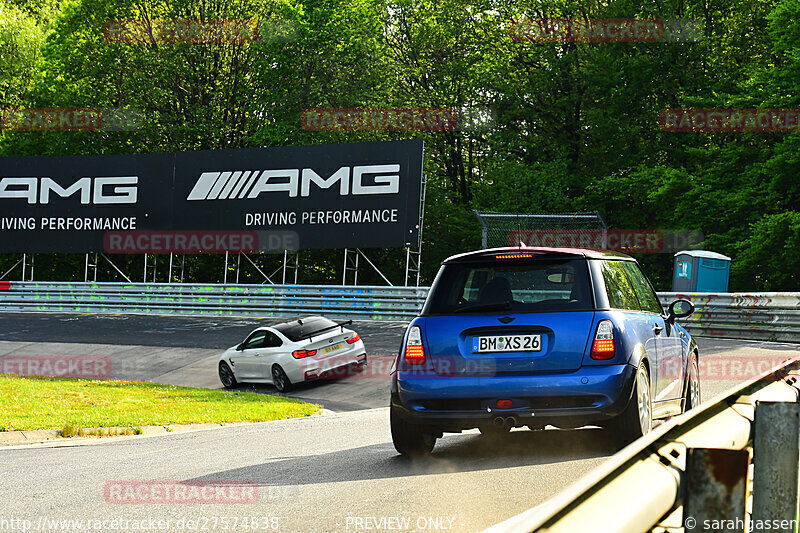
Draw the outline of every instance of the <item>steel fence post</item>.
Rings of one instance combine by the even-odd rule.
[[[796,531],[796,521],[788,528],[774,528],[774,524],[784,521],[796,520],[798,516],[798,494],[800,471],[800,404],[789,402],[760,402],[756,402],[753,447],[753,504],[752,519],[754,532],[767,531],[767,522],[771,531]]]
[[[688,453],[686,471],[686,488],[683,521],[686,532],[712,530],[716,532],[739,533],[745,531],[745,501],[747,477],[749,464],[749,450],[734,450],[695,448],[689,448]]]

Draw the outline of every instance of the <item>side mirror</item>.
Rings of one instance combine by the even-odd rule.
[[[242,351],[244,348],[244,343],[241,343],[235,347],[236,351]]]
[[[667,320],[672,323],[678,318],[684,318],[690,316],[694,312],[695,308],[693,304],[688,300],[680,299],[673,302],[669,305]]]

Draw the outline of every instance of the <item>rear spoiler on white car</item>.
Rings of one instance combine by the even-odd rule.
[[[303,336],[300,340],[307,339],[311,340],[312,337],[320,334],[324,332],[329,331],[336,328],[340,328],[344,329],[344,326],[351,325],[353,321],[352,319],[344,322],[334,324],[333,326],[329,326],[312,332],[308,334]]]

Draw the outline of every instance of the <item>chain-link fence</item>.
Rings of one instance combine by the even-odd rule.
[[[604,236],[607,226],[601,215],[596,211],[592,212],[548,214],[540,213],[509,213],[481,212],[473,210],[482,226],[482,248],[528,245],[530,246],[551,245],[540,241],[543,235],[549,235],[553,230],[569,235],[571,230],[595,230],[605,241]]]

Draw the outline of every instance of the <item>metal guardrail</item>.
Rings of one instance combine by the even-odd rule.
[[[349,318],[403,320],[414,318],[421,308],[429,287],[328,286],[308,285],[234,285],[200,284],[110,283],[29,282],[0,282],[0,310],[77,312],[239,316],[281,316],[304,313],[329,315],[333,318]],[[683,322],[693,334],[762,340],[800,342],[800,293],[709,294],[703,293],[659,293],[660,301],[665,305],[679,298],[687,298],[695,304],[696,312]]]
[[[427,294],[427,287],[318,286],[308,285],[230,285],[206,284],[95,283],[32,282],[0,282],[0,311],[34,311],[197,315],[266,317],[299,314],[323,314],[332,318],[345,318],[383,320],[405,320],[416,316]]]
[[[672,419],[623,449],[576,483],[546,503],[488,529],[485,533],[606,531],[625,532],[670,531],[797,531],[797,513],[800,496],[797,477],[800,470],[800,410],[797,369],[800,358],[794,358],[765,374],[732,390],[713,401]],[[748,500],[752,494],[752,512]]]
[[[681,321],[691,333],[699,335],[759,340],[800,342],[800,293],[764,293],[659,293],[660,301],[665,305],[681,297],[692,301],[696,309],[695,313],[685,321]]]

